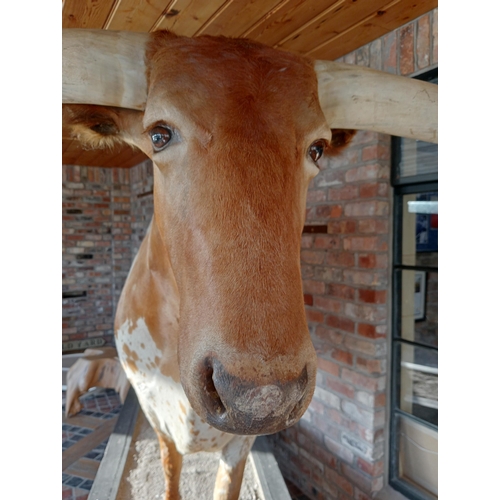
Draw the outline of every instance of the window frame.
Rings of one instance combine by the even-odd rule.
[[[407,265],[403,264],[402,254],[403,238],[403,201],[405,195],[422,193],[432,191],[438,192],[438,173],[424,174],[400,178],[399,171],[401,160],[401,138],[393,136],[391,140],[391,182],[394,197],[393,216],[392,302],[391,353],[390,409],[389,438],[389,474],[388,481],[390,486],[412,500],[427,500],[431,498],[415,486],[399,477],[399,449],[398,418],[403,416],[428,428],[437,431],[439,427],[399,408],[401,373],[400,356],[395,354],[400,351],[399,346],[405,344],[434,350],[438,353],[438,347],[404,339],[401,335],[401,317],[402,275],[404,270],[438,272],[438,268],[433,266]],[[438,69],[436,68],[414,78],[426,81],[435,80],[438,76]]]

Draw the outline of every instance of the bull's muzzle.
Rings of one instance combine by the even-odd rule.
[[[313,367],[304,366],[297,376],[284,381],[278,380],[259,380],[257,376],[254,381],[244,379],[228,372],[219,360],[212,358],[205,358],[199,367],[199,395],[203,408],[203,416],[210,425],[222,431],[237,434],[250,435],[275,433],[292,425],[298,421],[307,408],[314,390],[314,375],[315,371]],[[310,371],[313,376],[311,381]]]

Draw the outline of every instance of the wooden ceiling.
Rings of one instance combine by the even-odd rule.
[[[76,28],[122,30],[145,32],[168,29],[180,35],[195,36],[204,34],[234,37],[246,37],[274,47],[305,55],[314,59],[335,60],[403,25],[437,7],[437,0],[174,0],[63,0],[62,17],[63,28]],[[135,165],[146,158],[143,154],[126,147],[109,151],[87,151],[63,129],[63,164],[109,167],[117,166],[127,168]]]

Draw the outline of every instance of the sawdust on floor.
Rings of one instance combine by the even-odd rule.
[[[156,435],[140,410],[118,493],[116,500],[160,500],[164,499],[165,484],[158,443]],[[202,452],[184,456],[181,478],[180,492],[182,500],[212,500],[216,474],[218,467],[220,454]],[[239,500],[264,500],[251,459],[247,459]]]

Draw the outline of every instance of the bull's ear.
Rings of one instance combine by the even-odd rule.
[[[142,123],[143,112],[119,108],[89,105],[63,105],[63,127],[69,128],[71,136],[79,140],[85,148],[92,149],[99,149],[112,148],[115,144],[126,143],[132,146],[139,147],[133,139]]]
[[[327,155],[334,156],[341,153],[343,149],[347,147],[356,133],[356,130],[346,129],[331,129],[332,136],[331,141],[329,146],[325,152]]]

